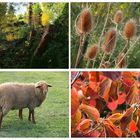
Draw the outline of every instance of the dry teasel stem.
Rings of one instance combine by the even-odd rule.
[[[120,10],[118,10],[115,15],[114,18],[114,23],[118,24],[122,21],[123,17],[123,12]]]
[[[116,30],[115,29],[111,29],[107,32],[106,36],[105,43],[104,41],[103,48],[104,52],[108,54],[109,53],[114,49],[116,42]]]
[[[89,60],[92,59],[94,59],[96,56],[98,52],[98,45],[96,44],[92,45],[91,47],[87,48],[87,51],[85,55],[85,58]]]
[[[83,52],[83,48],[85,40],[87,34],[89,34],[92,29],[92,15],[90,9],[86,8],[84,9],[83,9],[79,16],[80,17],[76,19],[76,25],[75,23],[76,27],[76,31],[78,34],[79,36],[80,34],[80,43],[77,55],[75,64],[75,68],[79,65],[80,61],[81,57],[82,59]]]
[[[130,20],[126,22],[124,29],[124,34],[125,38],[129,40],[135,35],[136,31],[136,24],[135,20],[131,19]]]
[[[125,68],[126,66],[126,58],[124,53],[120,53],[122,54],[119,54],[118,59],[118,68]]]
[[[76,24],[76,32],[80,35],[84,34],[88,34],[92,29],[92,16],[91,12],[89,8],[86,8],[82,10],[79,16],[78,20]]]

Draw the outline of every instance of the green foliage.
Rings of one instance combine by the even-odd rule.
[[[28,68],[35,67],[42,68],[40,67],[47,68],[64,68],[68,67],[68,4],[66,3],[33,3],[32,6],[32,13],[33,11],[32,20],[32,24],[31,28],[28,24],[29,17],[28,6],[29,3],[8,3],[9,8],[9,12],[5,16],[3,20],[0,24],[0,46],[2,46],[0,49],[0,68]],[[41,22],[41,16],[45,13],[52,13],[48,16],[51,16],[49,20],[50,26],[53,30],[49,33],[49,40],[42,54],[42,56],[34,58],[34,52],[35,50],[38,46],[41,40],[43,34],[45,30],[43,29],[46,27],[42,27]],[[26,13],[20,13],[21,8],[28,10],[24,12]],[[4,13],[4,6],[2,8],[0,4],[0,13],[2,13],[2,10],[1,12],[2,9]],[[7,9],[7,5],[5,5],[6,10]]]
[[[51,84],[53,87],[49,89],[48,95],[46,100],[45,100],[41,106],[35,109],[36,124],[35,125],[29,122],[28,119],[28,109],[24,109],[23,112],[23,120],[18,119],[18,110],[13,110],[11,111],[4,117],[3,122],[3,126],[1,130],[0,131],[0,137],[68,137],[69,133],[68,129],[69,129],[69,98],[67,92],[68,94],[68,72],[0,72],[0,83],[7,82],[13,82],[30,83],[34,83],[40,80],[44,80]]]

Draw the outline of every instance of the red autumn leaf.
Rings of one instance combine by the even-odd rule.
[[[93,82],[99,82],[99,72],[89,72],[89,80]]]
[[[96,100],[92,99],[91,98],[89,105],[95,107],[96,105]]]
[[[126,100],[126,94],[124,93],[119,93],[118,98],[118,105],[119,105],[123,104]]]
[[[73,116],[77,110],[79,106],[79,101],[77,91],[74,87],[71,89],[71,115]]]
[[[127,109],[120,121],[121,125],[121,129],[124,131],[125,131],[127,127],[132,120],[134,108],[133,107],[129,107],[131,108]]]
[[[125,93],[127,94],[132,86],[135,82],[135,80],[132,74],[130,73],[132,72],[122,72],[122,79],[124,87]]]
[[[134,104],[135,103],[139,103],[139,90],[137,86],[135,84],[134,87],[133,85],[127,95],[126,99],[126,103],[130,105]]]
[[[87,132],[89,128],[91,125],[92,120],[88,119],[86,119],[82,120],[79,124],[78,123],[77,130],[85,132]]]
[[[109,79],[108,78],[104,79],[101,83],[100,86],[101,90],[100,88],[100,94],[104,99],[106,102],[107,102],[109,98],[109,94],[112,81]]]
[[[108,102],[107,107],[111,110],[113,111],[116,110],[116,109],[118,105],[118,101],[116,100],[117,101],[113,100],[112,102]]]
[[[86,113],[89,117],[90,118],[94,119],[94,121],[99,121],[100,117],[100,114],[98,110],[94,107],[89,106],[84,104],[81,104],[79,107],[79,109]]]
[[[120,78],[121,74],[121,72],[120,72],[114,71],[116,72],[103,72],[104,75],[114,81]]]
[[[135,121],[133,120],[132,120],[129,125],[129,131],[134,132],[136,132],[138,129]]]
[[[122,131],[117,127],[110,121],[108,120],[104,120],[103,123],[105,127],[106,133],[106,137],[121,137],[122,135]]]

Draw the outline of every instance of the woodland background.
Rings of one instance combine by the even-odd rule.
[[[79,37],[76,33],[75,28],[75,20],[82,10],[82,9],[87,7],[90,8],[93,16],[93,29],[91,33],[87,36],[84,47],[84,51],[83,55],[88,47],[95,43],[98,44],[99,38],[101,34],[105,21],[107,15],[108,3],[72,3],[71,6],[71,67],[74,67],[74,65],[76,58],[79,45]],[[133,19],[136,21],[137,27],[136,36],[139,36],[140,32],[140,14],[139,16],[140,10],[140,3],[119,3],[115,2],[117,3],[111,3],[111,5],[109,15],[109,19],[107,23],[107,25],[105,29],[105,33],[110,27],[115,27],[115,25],[112,21],[117,10],[121,10],[123,13],[123,20],[121,24],[118,27],[119,30],[123,31],[123,28],[127,20],[128,21],[129,19]],[[130,51],[131,52],[127,55],[128,61],[128,67],[131,68],[139,68],[140,66],[139,56],[140,54],[140,45],[139,41],[136,45],[136,47]],[[113,60],[115,59],[118,53],[125,46],[125,42],[123,38],[119,37],[118,37],[115,51],[113,55]],[[95,67],[98,67],[99,64],[102,57],[102,56],[101,52],[97,57],[96,60]],[[79,68],[83,67],[87,66],[86,65],[85,61],[81,61]]]
[[[68,68],[68,3],[0,3],[0,68]],[[26,9],[25,13],[21,12],[23,7]]]

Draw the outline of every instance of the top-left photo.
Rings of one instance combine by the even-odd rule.
[[[0,3],[0,68],[50,68],[55,69],[68,68],[69,64],[68,41],[68,23],[69,18],[68,14],[69,12],[69,8],[68,3],[33,3]]]

